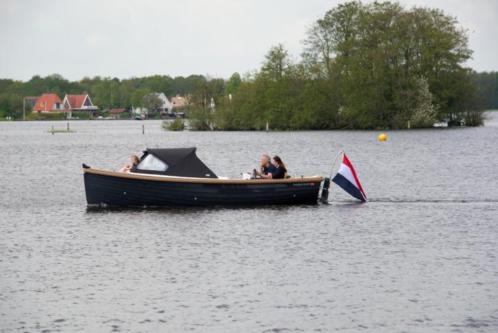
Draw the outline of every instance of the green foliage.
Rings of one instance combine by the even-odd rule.
[[[464,113],[463,118],[464,124],[467,126],[481,126],[484,124],[485,116],[483,112],[481,111],[468,111]]]
[[[480,73],[472,72],[472,76],[474,84],[476,88],[476,101],[479,110],[483,110],[498,109],[498,72],[486,72]]]
[[[411,114],[409,121],[410,127],[417,128],[425,128],[430,127],[437,121],[436,114],[436,110],[432,102],[432,95],[429,89],[428,81],[424,78],[419,78],[415,83],[413,94],[408,100],[411,100],[412,105],[406,112],[407,114]],[[401,123],[398,127],[402,127]]]
[[[153,76],[120,80],[116,78],[104,78],[97,76],[92,78],[86,77],[79,81],[71,82],[56,74],[44,77],[34,76],[27,82],[23,82],[6,79],[0,79],[0,108],[6,116],[10,116],[16,119],[22,119],[22,104],[24,96],[39,96],[44,93],[56,93],[62,100],[65,94],[74,94],[89,93],[93,103],[101,109],[141,107],[145,107],[143,97],[153,92],[163,92],[166,96],[185,95],[191,95],[199,84],[206,81],[206,77],[199,75],[193,75],[186,77]],[[221,79],[217,79],[222,85],[223,90],[225,82]]]
[[[233,94],[235,94],[238,90],[241,84],[242,84],[242,80],[239,73],[235,72],[237,73],[232,74],[232,75],[227,82],[225,88],[225,93],[227,96]]]
[[[80,112],[72,112],[72,118],[83,120],[87,120],[92,119],[92,115],[90,112],[86,112],[82,111]],[[97,116],[101,115],[103,116],[102,114],[98,114]]]
[[[67,114],[62,112],[58,113],[30,113],[26,115],[26,120],[35,120],[39,121],[52,120],[64,120],[67,118]]]
[[[190,129],[196,131],[205,131],[213,129],[213,115],[212,111],[202,107],[193,107],[189,109],[188,115],[190,128]]]
[[[120,84],[119,79],[116,78],[112,79],[98,80],[91,86],[89,88],[93,103],[98,106],[102,109],[108,109],[118,107],[122,104],[125,104],[124,99],[125,98],[121,93]]]
[[[131,105],[135,107],[145,107],[145,96],[149,95],[153,92],[147,88],[138,88],[132,93],[131,98]]]
[[[366,4],[355,1],[338,5],[329,11],[311,27],[304,43],[305,47],[301,63],[292,63],[283,45],[272,47],[266,55],[261,69],[242,83],[229,103],[224,103],[217,108],[213,118],[214,127],[228,130],[237,129],[254,130],[263,129],[268,121],[271,128],[280,130],[349,128],[353,129],[431,127],[437,120],[449,120],[455,123],[477,124],[475,85],[471,73],[463,64],[472,55],[467,45],[467,36],[459,27],[455,19],[438,10],[426,8],[405,9],[397,3],[387,2]],[[490,96],[489,82],[483,95]]]
[[[143,97],[142,106],[143,106],[149,110],[149,114],[150,113],[156,110],[161,107],[162,103],[161,99],[157,96],[156,95],[151,93],[144,96]]]
[[[471,54],[467,44],[467,36],[458,26],[455,19],[446,15],[439,10],[424,8],[405,9],[397,3],[388,2],[365,4],[358,2],[349,2],[338,6],[329,11],[311,27],[305,42],[304,62],[309,72],[310,77],[324,77],[338,82],[341,121],[348,128],[399,128],[411,121],[422,127],[430,126],[432,119],[457,118],[472,106],[472,88],[468,71],[462,66]],[[428,91],[422,93],[425,88],[420,86],[421,79],[428,83]]]
[[[13,93],[0,93],[0,109],[2,112],[4,118],[9,117],[13,119],[22,119],[23,115],[23,104],[22,100],[23,98],[21,95]]]
[[[269,80],[278,81],[282,79],[285,73],[290,67],[290,62],[288,52],[281,43],[276,46],[273,46],[265,56],[265,60],[261,69],[260,76],[264,77],[264,78]]]
[[[162,126],[163,129],[171,131],[182,131],[185,129],[185,125],[183,120],[178,118],[172,121],[163,121]]]
[[[206,79],[198,81],[192,94],[190,97],[190,104],[186,111],[189,121],[190,128],[193,130],[197,130],[201,131],[206,130],[211,130],[215,128],[215,111],[218,106],[223,104],[225,83],[223,79]]]

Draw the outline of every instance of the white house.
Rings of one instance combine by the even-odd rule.
[[[157,98],[161,100],[162,104],[156,111],[158,111],[162,113],[171,113],[172,109],[172,105],[171,103],[164,93],[160,92],[162,93],[153,93]]]
[[[143,119],[148,118],[146,117],[150,114],[149,113],[157,112],[161,114],[161,115],[172,112],[172,105],[171,103],[164,93],[158,93],[156,92],[146,96],[150,96],[152,95],[158,98],[161,102],[160,106],[157,108],[153,110],[149,110],[148,108],[144,107],[132,107],[132,114]]]

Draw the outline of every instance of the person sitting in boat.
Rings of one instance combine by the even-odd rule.
[[[275,155],[272,160],[272,163],[275,168],[275,172],[271,173],[272,179],[283,179],[287,177],[287,170],[285,165],[279,156]]]
[[[135,167],[137,166],[140,161],[138,156],[134,155],[132,155],[129,157],[129,161],[118,171],[128,173]]]
[[[275,167],[271,162],[270,156],[266,154],[261,155],[260,164],[260,169],[259,171],[255,169],[253,171],[255,178],[266,178],[264,179],[270,178],[271,180],[271,173],[275,171]]]
[[[274,156],[269,165],[267,164],[262,168],[262,172],[259,173],[260,178],[267,179],[283,179],[287,177],[287,170],[285,165],[279,156]],[[264,157],[266,162],[266,160],[270,161],[269,155],[263,155],[262,162]]]

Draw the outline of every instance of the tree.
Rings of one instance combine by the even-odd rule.
[[[438,110],[437,115],[439,119],[448,118],[460,118],[472,105],[472,87],[466,85],[467,93],[462,88],[464,82],[468,83],[470,77],[464,67],[465,61],[471,56],[466,34],[458,25],[457,21],[439,10],[424,8],[403,9],[398,3],[386,2],[375,2],[367,5],[355,1],[339,5],[329,11],[312,26],[305,41],[304,63],[313,70],[310,77],[321,77],[338,82],[341,117],[346,126],[354,128],[375,128],[403,126],[410,118],[415,109],[407,109],[407,102],[401,96],[416,96],[421,90],[420,81],[422,77],[427,82],[433,108]]]
[[[261,75],[271,80],[278,81],[282,79],[286,70],[290,67],[290,62],[288,52],[281,43],[277,45],[272,47],[269,51],[265,56],[265,60],[261,69]]]
[[[144,96],[143,95],[143,99],[142,106],[144,107],[150,112],[156,111],[158,109],[162,106],[162,101],[155,93],[151,93]]]
[[[361,2],[353,1],[347,3],[341,4],[327,12],[324,17],[317,20],[308,31],[307,37],[304,41],[305,49],[303,53],[303,57],[308,66],[318,69],[320,74],[330,80],[334,75],[334,70],[333,65],[337,57],[343,56],[346,60],[354,49],[353,44],[359,33],[358,28],[358,23],[363,6]]]
[[[151,92],[150,90],[146,88],[139,88],[134,91],[131,97],[131,103],[133,107],[145,107],[145,101],[144,97],[152,93]]]
[[[476,104],[478,105],[478,109],[481,110],[498,109],[498,72],[486,72],[480,73],[472,72],[473,84],[475,86]]]
[[[13,119],[22,119],[23,113],[23,108],[22,110],[23,102],[22,103],[23,96],[16,94],[12,94],[0,93],[0,113],[2,117],[10,117]]]
[[[226,84],[225,91],[226,94],[229,95],[236,93],[240,86],[242,82],[242,80],[239,73],[235,72],[236,73],[233,73],[229,79]]]
[[[202,80],[198,80],[190,99],[190,104],[188,111],[188,115],[190,122],[190,127],[195,130],[210,130],[216,127],[214,120],[215,118],[213,114],[220,104],[223,104],[223,93],[225,90],[225,81],[222,79],[214,79],[209,77]]]

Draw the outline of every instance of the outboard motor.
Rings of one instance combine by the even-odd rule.
[[[326,177],[323,182],[320,199],[320,202],[325,204],[328,203],[328,199],[330,183],[330,178]]]

